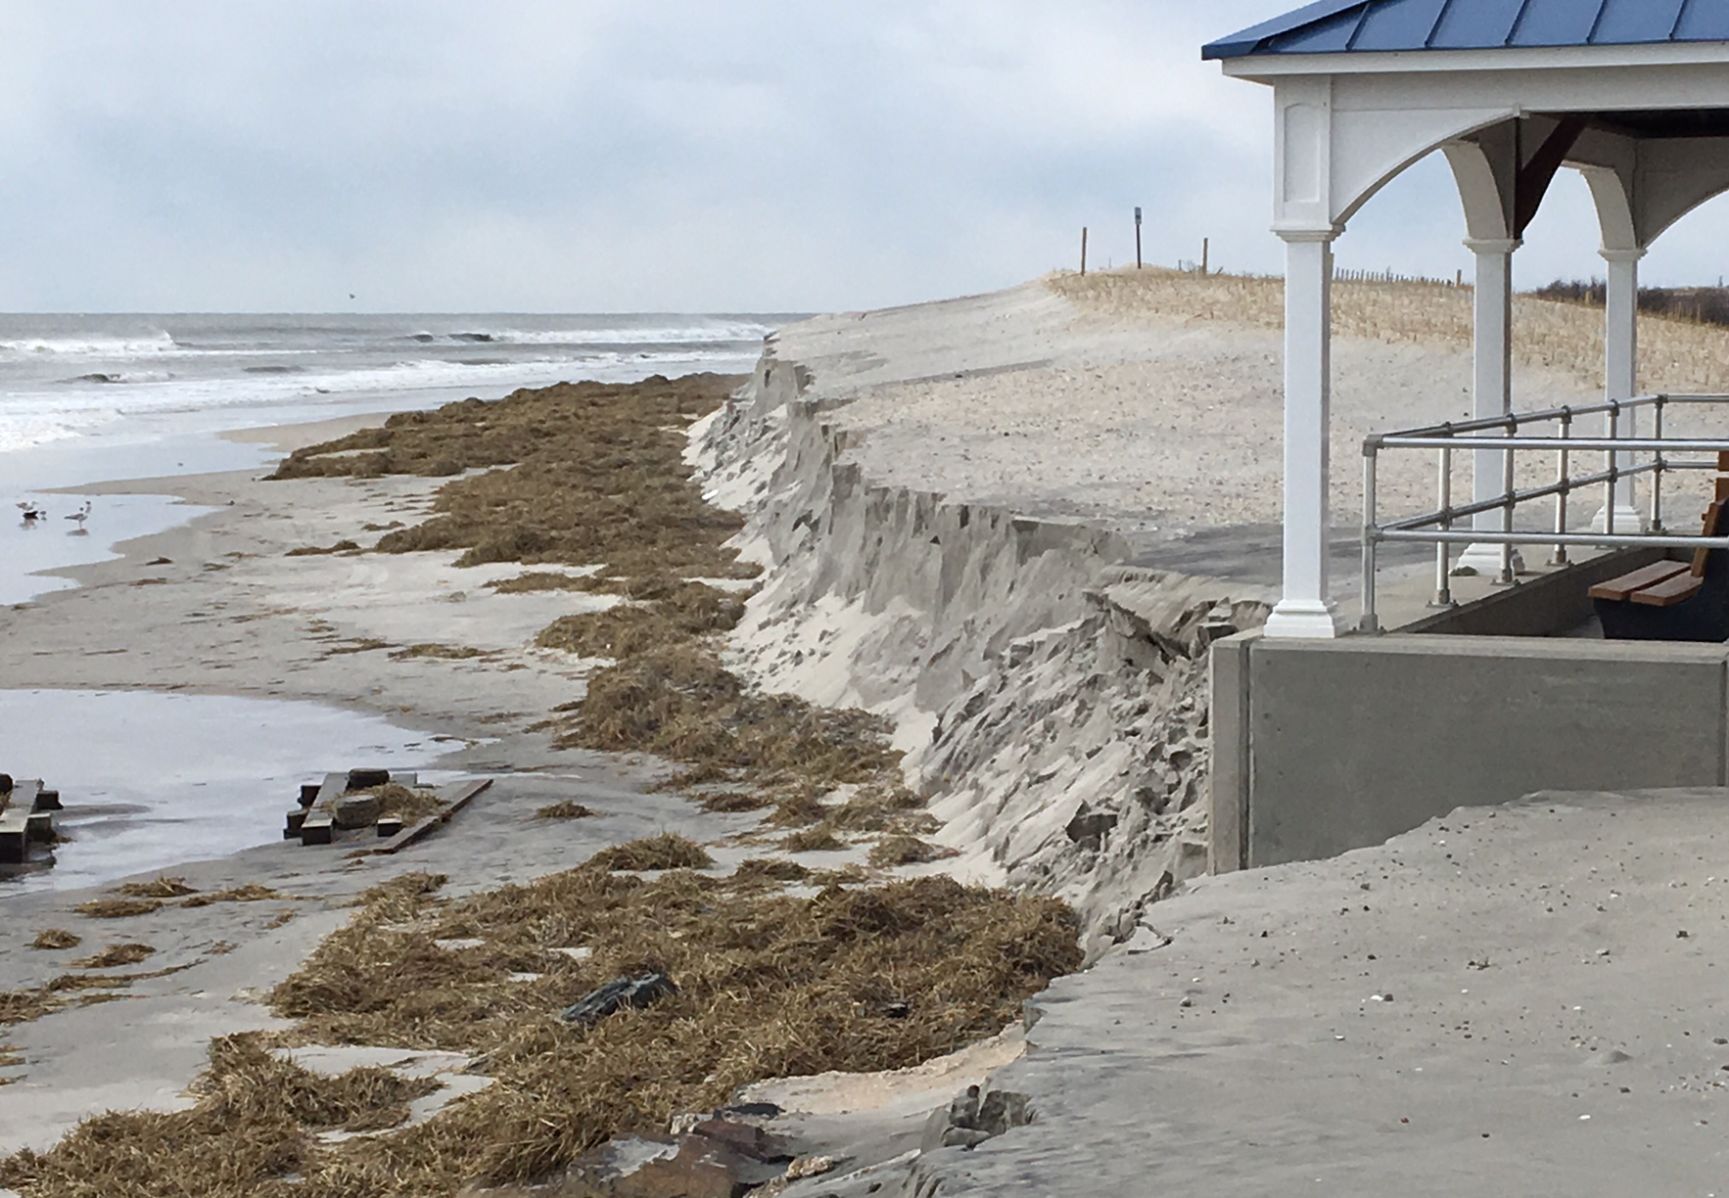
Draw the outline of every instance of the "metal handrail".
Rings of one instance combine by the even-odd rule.
[[[1503,416],[1479,418],[1473,420],[1445,422],[1440,425],[1422,427],[1389,435],[1408,436],[1432,435],[1446,431],[1467,432],[1506,427],[1511,424],[1515,429],[1522,424],[1547,422],[1568,417],[1607,414],[1615,410],[1627,410],[1671,402],[1707,402],[1711,396],[1662,396],[1652,395],[1621,401],[1612,401],[1591,405],[1571,405],[1525,413],[1509,413]]]
[[[1554,546],[1553,564],[1566,565],[1569,546],[1729,549],[1729,539],[1666,532],[1663,523],[1663,476],[1676,471],[1718,470],[1718,461],[1671,457],[1673,453],[1729,453],[1729,440],[1665,437],[1664,410],[1672,404],[1729,405],[1729,395],[1663,393],[1582,406],[1570,406],[1456,422],[1372,436],[1364,440],[1363,573],[1362,630],[1377,631],[1376,593],[1377,547],[1380,542],[1419,542],[1436,544],[1436,606],[1452,606],[1450,546],[1472,544],[1502,546],[1500,584],[1514,585],[1513,550],[1518,545],[1544,544]],[[1376,500],[1378,458],[1384,450],[1436,450],[1438,467],[1437,510],[1380,524]],[[1452,454],[1461,451],[1502,451],[1504,492],[1494,497],[1457,505],[1452,502]],[[1652,479],[1649,533],[1618,533],[1615,528],[1616,488],[1621,481],[1649,475]],[[1577,490],[1605,486],[1604,532],[1568,532],[1568,497]],[[1515,485],[1517,451],[1553,451],[1557,456],[1555,482],[1521,489]],[[1512,518],[1519,505],[1551,498],[1556,501],[1552,531],[1517,532]],[[1645,408],[1654,409],[1654,436],[1620,437],[1621,417]],[[1571,425],[1579,416],[1605,415],[1608,436],[1576,437]],[[1604,452],[1603,468],[1583,475],[1572,474],[1572,453]],[[1499,509],[1501,530],[1454,527],[1458,522]],[[1537,422],[1558,424],[1558,436],[1521,435],[1520,428]],[[1649,453],[1652,461],[1628,463],[1628,455]],[[1495,430],[1507,430],[1500,436],[1482,435]]]

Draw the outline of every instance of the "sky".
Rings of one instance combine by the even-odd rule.
[[[1212,264],[1227,269],[1278,272],[1283,248],[1270,233],[1271,93],[1199,61],[1202,43],[1295,6],[1295,0],[888,0],[846,5],[814,0],[355,0],[0,0],[0,311],[809,311],[865,308],[989,290],[1075,264],[1083,225],[1098,265],[1133,260],[1132,208],[1143,207],[1148,262],[1194,261],[1209,238]],[[1457,197],[1439,157],[1424,161],[1376,197],[1336,245],[1342,267],[1449,277],[1468,264]],[[1558,183],[1515,261],[1520,286],[1600,273],[1594,220],[1583,184],[1569,174]],[[1647,282],[1715,282],[1728,206],[1715,201],[1673,230],[1645,261]]]

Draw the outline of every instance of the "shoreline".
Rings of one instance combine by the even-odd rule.
[[[0,906],[0,971],[17,993],[55,991],[73,955],[31,946],[49,928],[81,934],[80,953],[124,943],[149,946],[148,961],[111,973],[95,1007],[73,1006],[5,1028],[0,1058],[0,1160],[16,1149],[46,1150],[93,1110],[186,1111],[210,1041],[245,1031],[280,1033],[290,1026],[262,1006],[263,996],[354,920],[349,906],[378,883],[416,871],[448,875],[445,900],[566,871],[611,845],[683,837],[708,849],[699,877],[725,889],[740,863],[762,864],[761,810],[705,809],[657,786],[670,764],[637,754],[558,747],[546,717],[579,696],[600,662],[534,646],[538,632],[575,613],[607,611],[623,597],[563,590],[490,591],[483,583],[562,568],[509,562],[456,568],[459,551],[291,553],[371,539],[400,522],[417,526],[452,475],[263,478],[257,469],[87,484],[80,492],[113,495],[156,492],[208,509],[181,526],[120,543],[114,560],[64,570],[79,586],[16,607],[0,633],[0,670],[10,687],[297,700],[380,716],[431,735],[470,742],[429,761],[434,769],[494,778],[496,785],[449,829],[398,858],[355,858],[277,840],[222,857],[145,870],[219,899],[188,911],[185,901],[111,924],[78,911],[114,886],[10,895]],[[900,1146],[917,1112],[1020,1051],[1013,1035],[899,1072],[817,1078],[791,1091],[851,1111],[856,1088],[897,1106],[891,1142]],[[859,868],[871,840],[813,846],[787,868],[833,872],[847,884],[931,873],[891,861],[869,876]],[[357,418],[241,431],[239,439],[288,449],[377,424]],[[442,1054],[445,1087],[461,1086],[467,1056]],[[543,809],[581,805],[589,817],[547,822]],[[221,895],[248,885],[265,889],[258,901],[222,901]],[[1030,901],[1048,928],[1062,928],[1057,908]],[[865,808],[890,821],[862,827],[895,830],[898,807]],[[752,903],[758,881],[741,881],[733,902]],[[1023,900],[979,894],[963,902],[1016,905]],[[362,763],[319,761],[307,773]],[[138,736],[173,736],[163,727],[139,727]],[[992,1033],[1012,1019],[1012,1008],[993,1017]],[[461,653],[414,653],[426,645]]]
[[[451,554],[283,557],[289,548],[365,534],[361,526],[422,513],[444,478],[269,481],[257,469],[99,481],[66,490],[91,495],[163,494],[207,510],[172,528],[119,542],[111,560],[55,570],[78,585],[13,606],[0,630],[0,670],[8,691],[132,692],[289,701],[371,715],[458,746],[429,755],[422,769],[499,779],[484,800],[485,813],[399,857],[352,860],[280,840],[279,814],[260,829],[254,847],[212,858],[142,865],[130,877],[177,876],[204,893],[260,883],[287,897],[105,921],[78,916],[76,906],[111,892],[114,882],[74,889],[0,890],[0,973],[11,987],[42,986],[64,973],[67,954],[27,947],[45,926],[81,933],[87,949],[109,941],[143,939],[158,949],[147,965],[115,972],[147,978],[124,988],[121,999],[7,1027],[0,1076],[0,1158],[23,1147],[45,1148],[95,1108],[181,1110],[191,1102],[184,1094],[215,1036],[287,1026],[255,1001],[350,915],[344,908],[361,890],[409,870],[446,871],[454,894],[543,875],[610,845],[670,831],[702,840],[721,840],[755,818],[705,814],[682,798],[653,790],[662,767],[613,755],[552,749],[548,733],[531,728],[580,687],[585,669],[522,644],[572,605],[569,594],[500,596],[479,587],[484,580],[521,572],[516,564],[455,570]],[[226,431],[219,436],[281,452],[382,424],[390,412]],[[331,653],[370,642],[391,619],[428,640],[466,630],[488,660],[390,659],[386,649]],[[597,817],[549,824],[532,816],[543,805],[580,799]],[[308,758],[306,774],[357,764]],[[133,735],[154,739],[166,730],[143,725]],[[284,787],[277,807],[292,806],[292,788]],[[80,798],[65,790],[70,815]],[[327,625],[314,641],[307,625]]]

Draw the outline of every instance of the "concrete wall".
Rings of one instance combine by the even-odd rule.
[[[1729,785],[1729,648],[1722,646],[1455,636],[1352,637],[1330,642],[1271,640],[1249,633],[1214,646],[1212,712],[1214,755],[1210,861],[1217,871],[1323,858],[1382,842],[1463,805],[1498,805],[1540,790],[1635,789]]]
[[[1564,568],[1551,568],[1521,579],[1520,586],[1497,590],[1479,600],[1434,613],[1398,629],[1402,632],[1476,636],[1545,637],[1563,634],[1590,621],[1595,614],[1588,592],[1594,586],[1662,559],[1669,554],[1663,549],[1643,548],[1606,553]],[[1690,554],[1674,551],[1677,560],[1690,560]]]

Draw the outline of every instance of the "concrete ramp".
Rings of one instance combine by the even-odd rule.
[[[1158,930],[1038,999],[1028,1056],[994,1075],[991,1086],[1030,1094],[1037,1119],[968,1151],[944,1148],[917,1161],[902,1193],[949,1197],[1118,1194],[1519,1195],[1729,1195],[1729,791],[1691,790],[1618,794],[1546,794],[1495,809],[1461,809],[1381,846],[1334,859],[1208,879],[1147,914]]]

